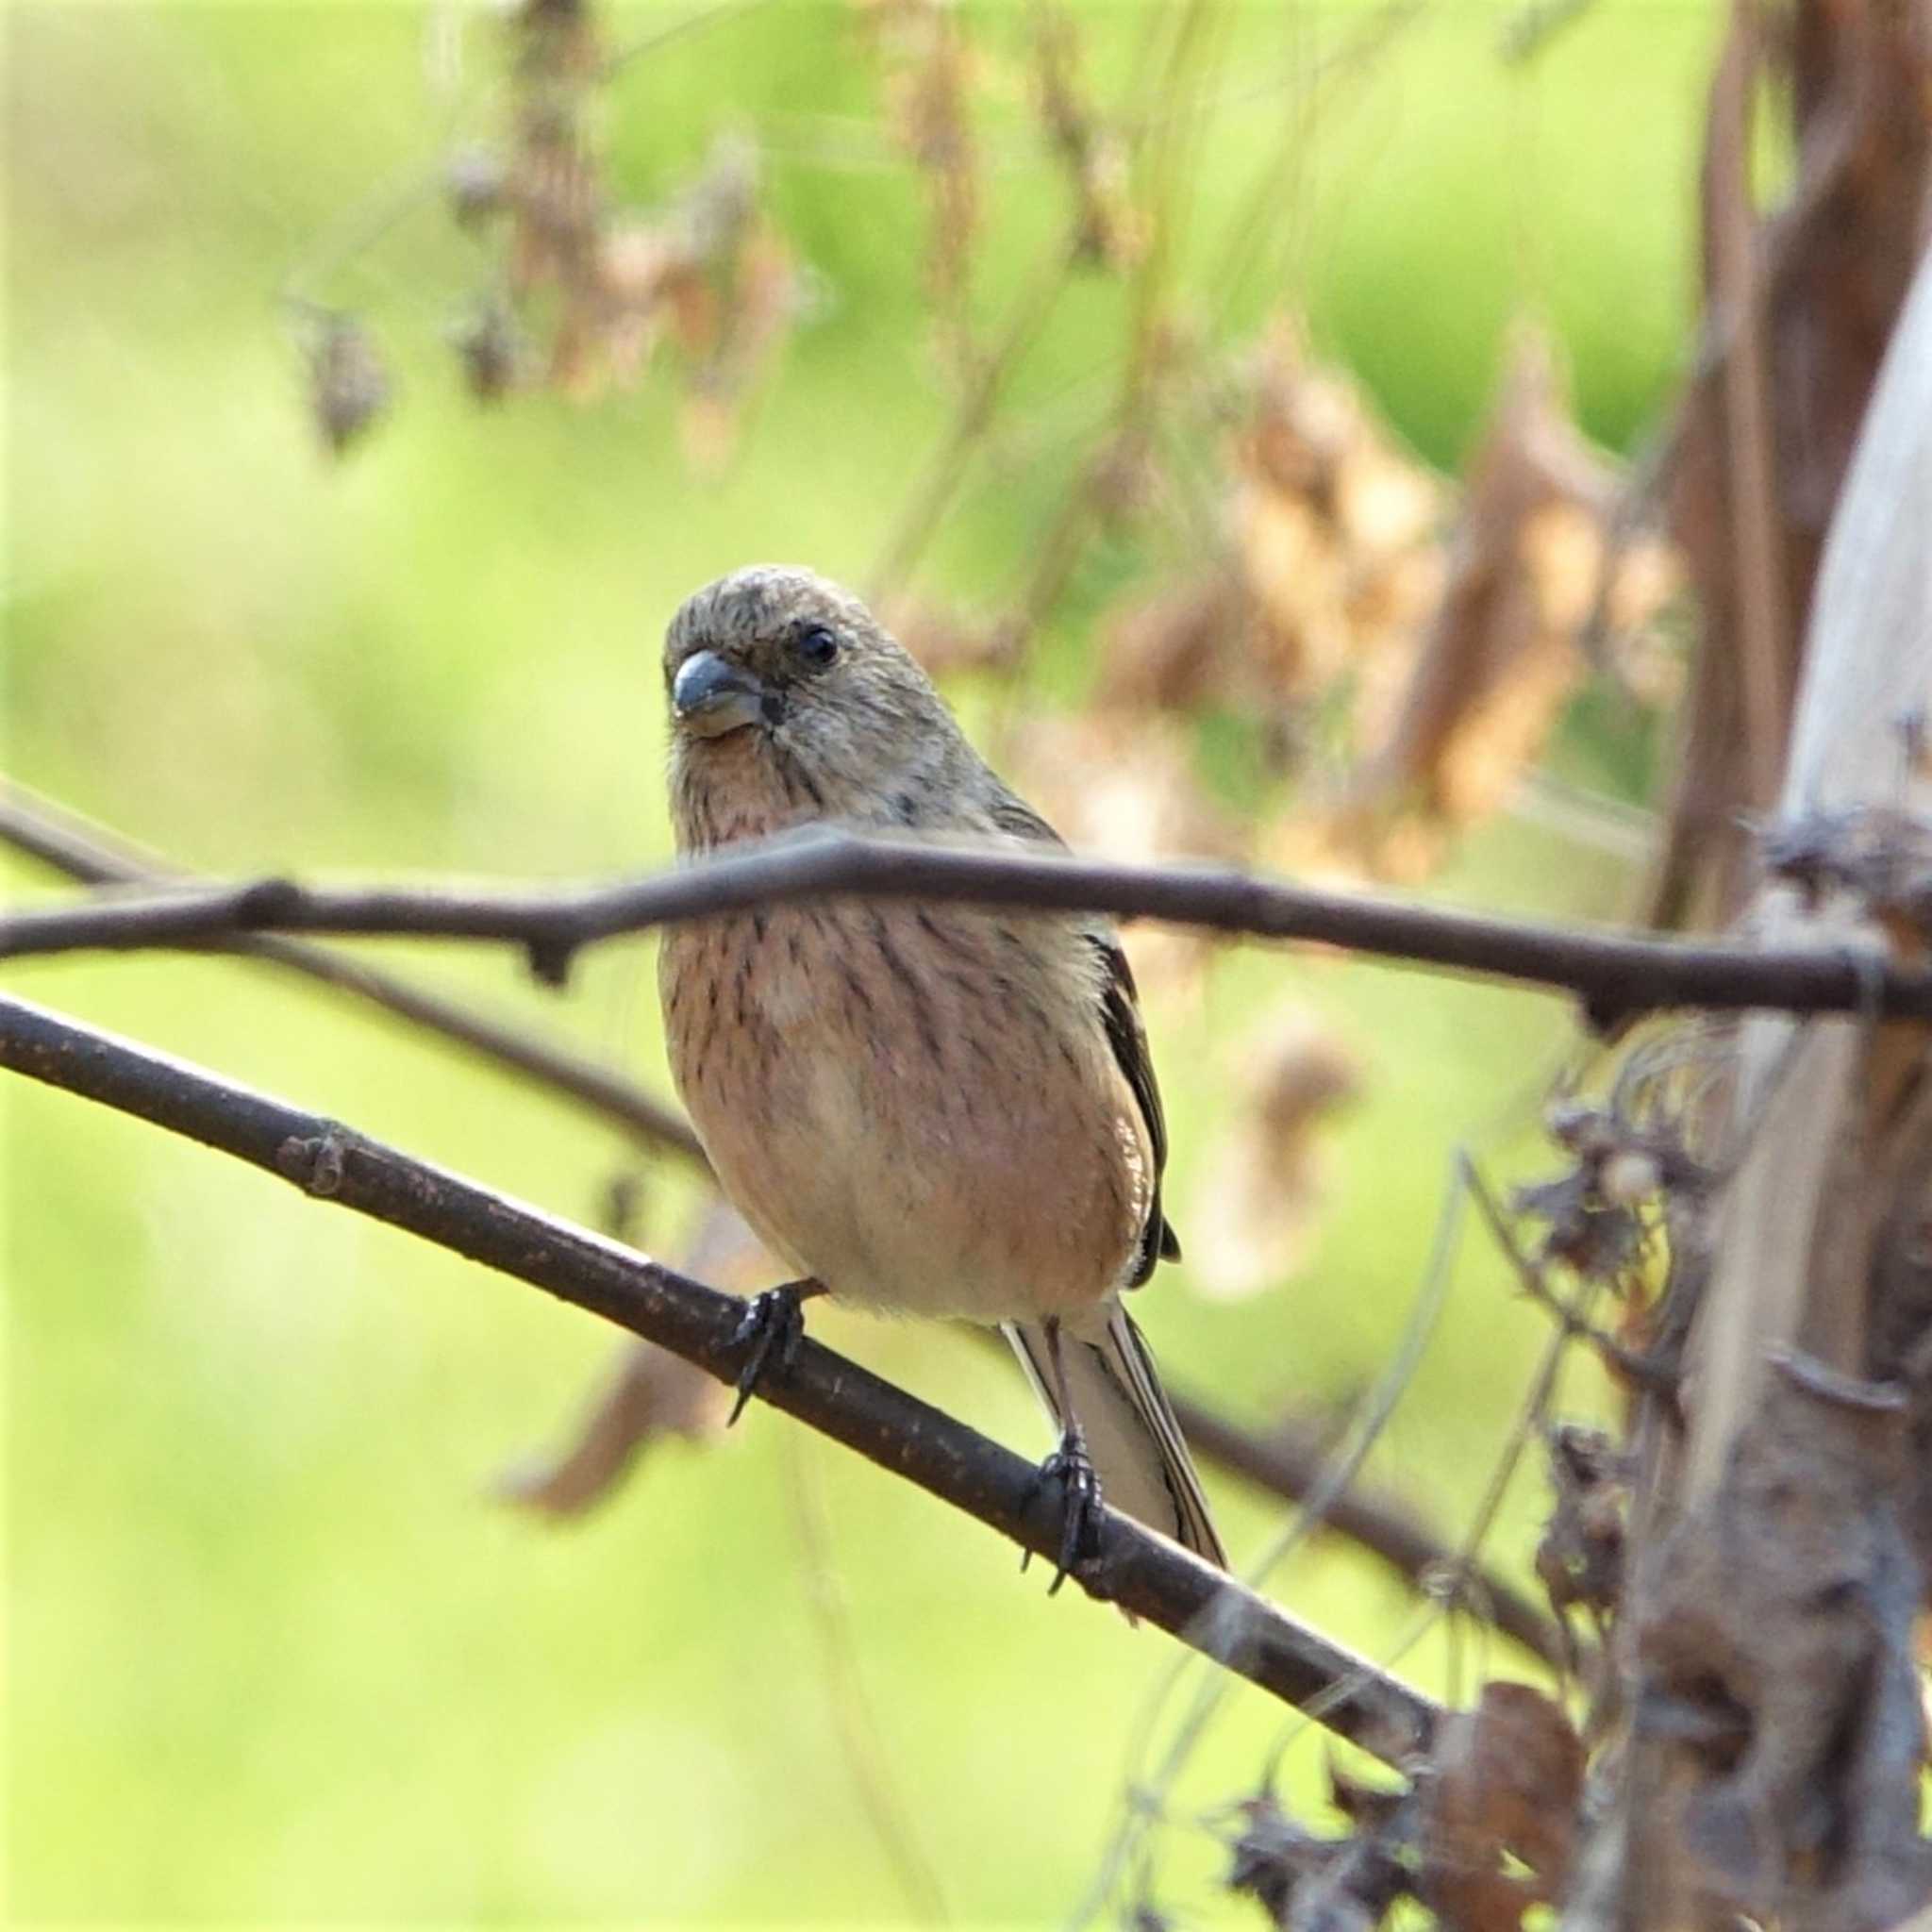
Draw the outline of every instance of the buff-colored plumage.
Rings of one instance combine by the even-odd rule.
[[[885,1310],[1005,1324],[1049,1405],[1058,1409],[1043,1325],[1058,1321],[1065,1336],[1068,1391],[1108,1500],[1220,1561],[1222,1556],[1176,1426],[1119,1295],[1176,1247],[1159,1208],[1165,1132],[1124,959],[1106,921],[1074,915],[1011,914],[957,906],[845,901],[782,908],[673,927],[661,947],[660,984],[674,1076],[726,1193],[774,1253],[837,1296]],[[671,781],[674,824],[683,854],[824,821],[945,840],[1053,841],[1054,834],[977,758],[923,672],[855,598],[805,571],[763,567],[737,573],[691,597],[669,627],[665,662],[675,724]]]

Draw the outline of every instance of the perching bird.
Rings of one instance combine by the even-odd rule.
[[[820,1291],[876,1309],[1003,1324],[1062,1434],[1041,1474],[1065,1486],[1064,1574],[1085,1544],[1098,1495],[1220,1565],[1226,1559],[1154,1361],[1121,1299],[1180,1248],[1160,1206],[1166,1129],[1130,970],[1110,924],[1097,916],[1006,912],[963,905],[841,901],[770,908],[672,927],[660,949],[660,990],[674,1078],[724,1191],[761,1240],[804,1278],[757,1298],[745,1330],[757,1338],[741,1397],[773,1354],[796,1347],[802,1300]],[[855,596],[804,570],[763,565],[734,573],[691,596],[666,633],[665,672],[674,726],[670,791],[677,845],[686,856],[820,822],[947,841],[1060,845],[1057,834],[978,758],[923,671]]]

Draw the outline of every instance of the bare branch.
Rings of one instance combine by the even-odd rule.
[[[336,1202],[528,1283],[652,1341],[727,1381],[742,1367],[743,1348],[734,1341],[743,1305],[611,1242],[315,1116],[23,1001],[0,1000],[0,1065],[166,1127],[290,1180],[315,1197]],[[1330,1730],[1398,1767],[1426,1745],[1441,1712],[1431,1701],[1366,1659],[1291,1619],[1260,1596],[1160,1537],[1108,1510],[1097,1554],[1077,1576],[1090,1594],[1118,1604],[1285,1701],[1314,1711]],[[1058,1511],[1030,1463],[808,1339],[792,1367],[774,1371],[759,1391],[772,1404],[999,1531],[1024,1549],[1051,1558],[1059,1544]]]
[[[1318,942],[1410,963],[1576,993],[1599,1024],[1670,1007],[1932,1017],[1932,975],[1901,970],[1872,946],[1751,948],[1658,939],[1608,930],[1542,925],[1443,908],[1310,889],[1228,867],[1132,865],[1000,849],[953,847],[829,828],[758,841],[674,871],[609,884],[536,891],[437,887],[310,888],[279,878],[93,897],[0,917],[0,958],[80,950],[203,945],[262,930],[485,941],[523,945],[545,977],[561,978],[576,950],[592,943],[692,919],[831,896],[957,902],[1029,910],[1091,910],[1257,938]]]
[[[1457,1596],[1457,1607],[1504,1633],[1556,1669],[1566,1668],[1565,1647],[1554,1624],[1523,1591],[1493,1571],[1472,1566],[1468,1553],[1453,1549],[1393,1493],[1356,1480],[1328,1501],[1320,1515],[1320,1526],[1352,1540],[1419,1590],[1467,1570],[1470,1585]],[[1173,1404],[1184,1436],[1198,1455],[1285,1500],[1301,1501],[1319,1494],[1331,1459],[1304,1433],[1286,1429],[1261,1434],[1242,1429],[1213,1409],[1176,1394]]]
[[[521,1074],[596,1112],[635,1139],[706,1166],[698,1138],[679,1112],[610,1067],[504,1019],[451,1000],[342,952],[264,934],[223,941],[221,950],[274,965],[365,1002]],[[69,876],[92,885],[150,885],[185,878],[178,867],[11,781],[0,779],[0,840]]]
[[[515,1025],[447,999],[339,951],[265,934],[235,938],[222,949],[291,972],[376,1006],[576,1101],[639,1138],[705,1166],[702,1147],[683,1116],[618,1073]],[[69,876],[90,884],[142,884],[183,877],[179,867],[16,783],[0,780],[0,840]],[[1302,1502],[1322,1483],[1327,1463],[1323,1448],[1305,1433],[1284,1428],[1259,1432],[1241,1427],[1212,1407],[1170,1390],[1184,1434],[1198,1454],[1258,1489],[1289,1502]],[[1452,1570],[1458,1558],[1396,1494],[1357,1482],[1333,1500],[1324,1515],[1326,1527],[1357,1543],[1419,1588]],[[1481,1575],[1467,1608],[1558,1668],[1564,1654],[1557,1629],[1529,1598],[1500,1575]],[[1005,1359],[1007,1345],[989,1332],[988,1339]]]

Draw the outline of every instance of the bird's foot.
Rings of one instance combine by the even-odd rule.
[[[1047,1593],[1054,1594],[1083,1560],[1098,1553],[1101,1524],[1102,1495],[1100,1481],[1081,1435],[1071,1430],[1063,1434],[1057,1449],[1039,1467],[1025,1497],[1028,1504],[1049,1484],[1058,1486],[1062,1494],[1062,1530],[1055,1574]],[[1031,1551],[1023,1556],[1023,1570],[1030,1560]]]
[[[817,1280],[807,1279],[780,1285],[752,1297],[732,1337],[732,1346],[749,1349],[736,1381],[737,1398],[726,1425],[736,1423],[763,1376],[774,1362],[781,1373],[794,1363],[805,1333],[802,1304],[807,1299],[825,1291]]]

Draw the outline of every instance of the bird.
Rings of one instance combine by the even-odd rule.
[[[1101,916],[936,904],[831,899],[745,909],[668,927],[658,961],[665,1036],[674,1082],[724,1193],[772,1254],[798,1276],[754,1298],[737,1339],[748,1345],[738,1408],[771,1364],[790,1362],[803,1331],[803,1304],[820,1293],[873,1310],[1002,1326],[1060,1433],[1036,1481],[1060,1486],[1064,1517],[1054,1590],[1097,1544],[1102,1499],[1224,1569],[1228,1561],[1155,1361],[1123,1298],[1181,1250],[1162,1207],[1168,1135],[1134,978],[1113,925]],[[984,762],[921,667],[855,594],[804,568],[767,564],[739,569],[691,594],[667,625],[663,664],[670,718],[670,812],[680,860],[819,825],[946,843],[1065,849],[1058,834]]]

